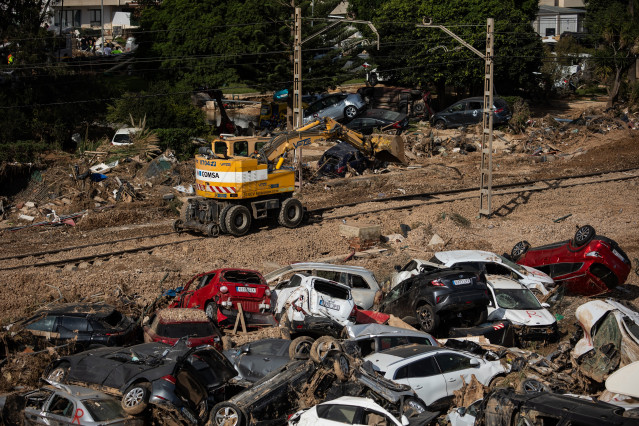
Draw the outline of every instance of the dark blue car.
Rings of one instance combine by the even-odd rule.
[[[432,126],[438,129],[452,128],[481,123],[483,118],[483,97],[474,97],[461,100],[433,115],[430,120]],[[494,116],[493,121],[494,125],[507,123],[511,117],[507,102],[501,98],[496,97],[493,99],[494,109]]]
[[[349,166],[360,174],[368,167],[368,160],[359,150],[348,144],[342,142],[330,148],[323,154],[318,163],[319,167],[319,174],[331,177],[344,177],[347,171]]]

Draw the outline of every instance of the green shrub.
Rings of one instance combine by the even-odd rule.
[[[39,154],[52,149],[52,145],[42,141],[17,141],[15,142],[0,144],[0,162],[18,162],[22,163],[35,162],[38,158]]]
[[[193,158],[195,148],[191,141],[191,137],[201,136],[196,130],[188,128],[170,128],[168,129],[154,129],[153,131],[159,139],[158,145],[162,151],[169,149],[173,150],[178,158],[183,159]]]

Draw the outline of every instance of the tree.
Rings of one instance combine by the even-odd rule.
[[[538,2],[534,0],[518,0],[513,2],[476,0],[452,0],[444,3],[431,0],[416,2],[409,0],[375,0],[372,5],[369,0],[351,0],[351,6],[357,18],[372,20],[380,33],[382,48],[379,52],[372,52],[379,69],[392,73],[401,85],[434,84],[441,99],[447,86],[452,86],[463,92],[480,93],[483,89],[484,66],[483,60],[439,29],[433,28],[416,28],[415,24],[421,23],[426,16],[436,23],[442,23],[481,52],[485,52],[486,20],[490,17],[495,18],[495,90],[501,94],[511,94],[533,88],[535,84],[532,72],[539,69],[543,52],[541,43],[531,24],[538,10]]]
[[[637,0],[587,0],[585,4],[586,8],[586,20],[585,24],[592,38],[599,43],[593,58],[596,65],[595,73],[606,83],[608,95],[608,106],[612,106],[617,101],[624,73],[636,62],[639,51],[639,13]]]

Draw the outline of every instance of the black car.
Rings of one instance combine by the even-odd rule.
[[[522,394],[517,393],[512,389],[498,388],[484,398],[479,408],[474,425],[495,425],[499,424],[516,425],[578,425],[582,426],[593,425],[639,425],[639,414],[635,409],[624,412],[624,408],[604,402],[548,392],[538,392]]]
[[[189,407],[188,419],[199,418],[199,424],[205,421],[210,406],[224,398],[224,386],[238,373],[224,356],[211,346],[192,348],[186,346],[185,339],[181,339],[176,345],[172,346],[156,342],[136,345],[125,348],[115,347],[106,347],[87,351],[74,355],[62,357],[49,365],[43,375],[50,381],[85,385],[89,385],[110,394],[120,397],[123,409],[130,414],[138,414],[144,411],[149,403],[157,405],[171,405],[175,408]]]
[[[482,122],[483,116],[484,101],[482,97],[474,97],[461,100],[455,103],[449,107],[432,115],[430,121],[432,126],[439,129],[453,128],[468,125],[473,125]],[[508,122],[511,117],[507,102],[501,98],[494,97],[493,101],[494,105],[494,113],[493,124],[503,124]]]
[[[394,315],[409,323],[418,325],[423,331],[431,333],[438,328],[442,319],[448,320],[460,317],[472,325],[478,325],[486,321],[487,315],[487,307],[489,300],[485,276],[476,272],[461,268],[448,268],[429,272],[425,272],[412,276],[396,285],[381,302],[379,311]]]
[[[319,174],[330,177],[344,177],[349,167],[357,172],[361,174],[368,166],[368,160],[361,152],[352,146],[346,143],[340,143],[325,151],[318,162]]]
[[[121,346],[135,343],[141,335],[141,328],[130,318],[124,315],[111,305],[103,304],[69,303],[56,305],[39,310],[30,318],[18,324],[18,329],[23,330],[31,334],[34,339],[35,346],[43,346],[47,343],[57,345],[69,343],[80,349],[85,349],[92,345]]]
[[[369,109],[360,114],[346,125],[350,129],[366,135],[372,134],[374,130],[387,131],[394,131],[395,134],[399,135],[408,127],[409,123],[407,115],[403,113],[384,109]]]

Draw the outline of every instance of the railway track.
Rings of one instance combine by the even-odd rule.
[[[197,236],[174,232],[159,233],[82,245],[59,248],[36,252],[0,257],[0,272],[31,267],[58,266],[86,262],[90,263],[99,259],[121,256],[125,254],[152,250],[156,248],[200,240],[209,237]],[[410,209],[427,205],[445,203],[475,198],[479,198],[479,187],[474,187],[415,194],[410,194],[331,206],[307,211],[312,222],[340,219],[385,211]],[[521,194],[593,184],[635,179],[639,178],[639,167],[606,172],[598,172],[532,181],[493,185],[492,190],[493,196]],[[132,248],[114,249],[117,245],[135,240],[151,240],[150,242]],[[46,256],[55,256],[61,253],[71,253],[70,257],[39,261]],[[160,237],[165,237],[175,235],[175,240],[153,243],[152,240]],[[107,248],[96,253],[82,254],[73,254],[74,252],[93,251],[102,246]],[[496,209],[492,214],[499,214],[500,209],[509,209],[508,203]],[[9,265],[2,264],[22,260],[25,262]],[[369,204],[370,208],[362,211],[361,206]]]

